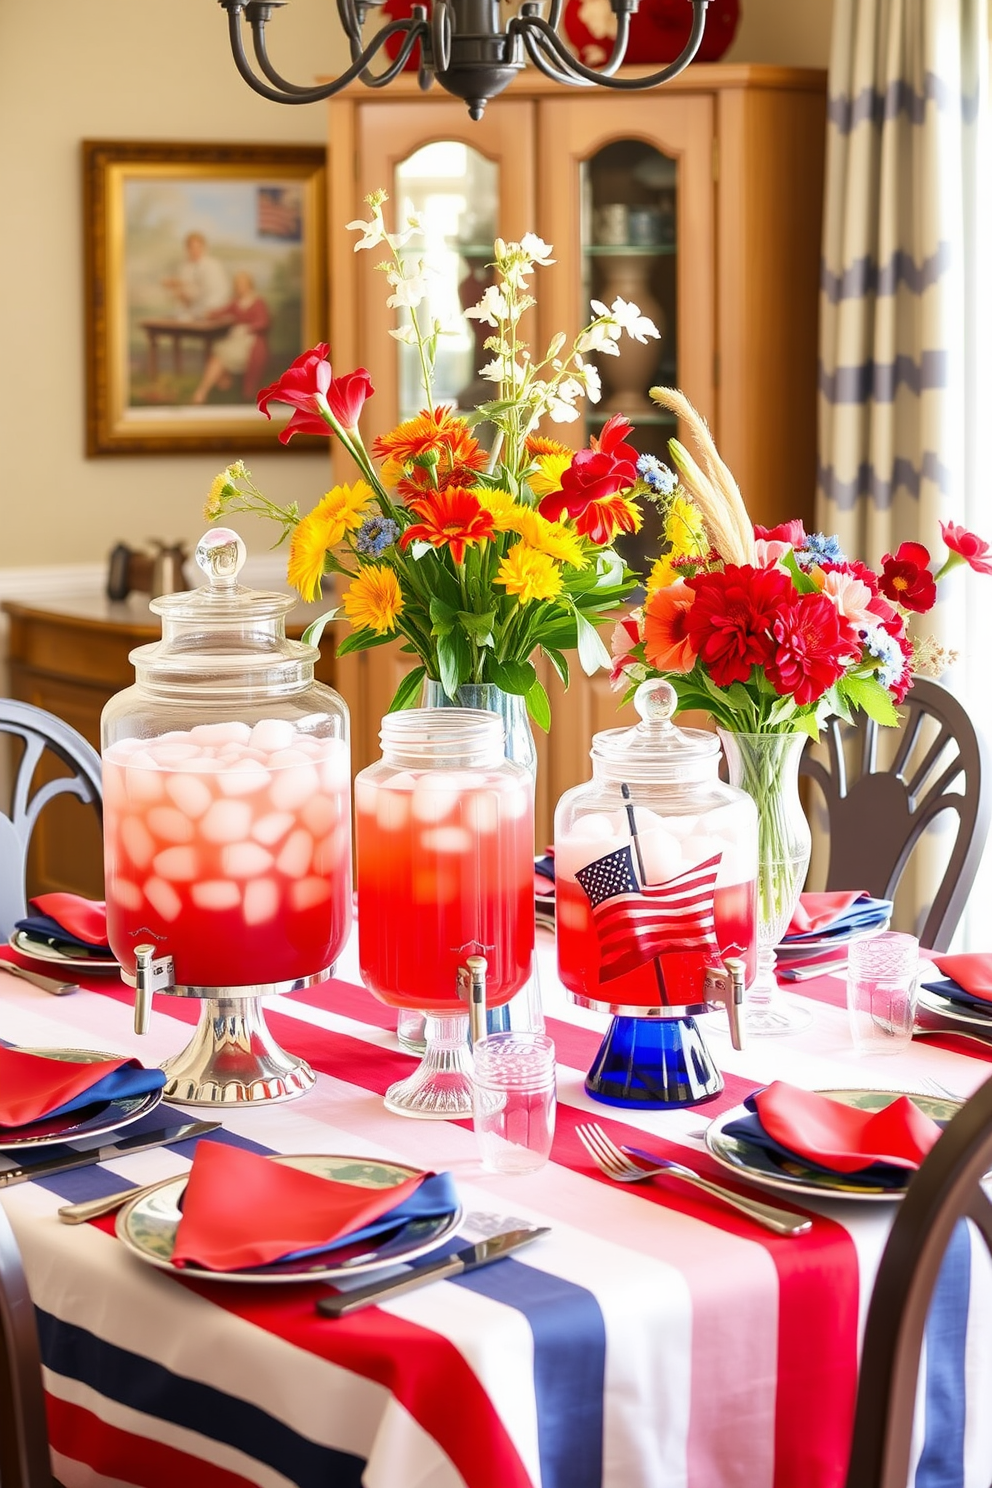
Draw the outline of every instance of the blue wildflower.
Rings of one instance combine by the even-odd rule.
[[[373,516],[365,519],[355,537],[355,548],[362,556],[379,557],[390,546],[394,543],[399,534],[398,524],[391,519],[381,516]]]
[[[655,456],[644,454],[639,457],[636,463],[637,472],[651,490],[665,496],[673,494],[678,484],[678,478],[672,470]]]
[[[844,557],[836,534],[828,537],[821,533],[807,535],[805,545],[795,553],[798,565],[805,572],[823,564],[844,562]]]
[[[869,628],[862,632],[866,650],[870,655],[878,660],[880,664],[876,672],[876,677],[883,687],[890,689],[901,679],[905,670],[906,662],[901,648],[895,638],[882,627],[878,626]]]

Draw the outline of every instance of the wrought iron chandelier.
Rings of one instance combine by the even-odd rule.
[[[230,40],[237,68],[252,88],[267,99],[288,104],[316,103],[337,93],[356,80],[372,88],[384,87],[397,77],[417,49],[419,85],[425,92],[435,79],[449,93],[466,101],[472,119],[480,119],[489,100],[503,91],[528,59],[543,75],[568,86],[600,86],[627,92],[653,89],[680,74],[696,56],[703,38],[708,0],[687,0],[693,11],[691,34],[681,53],[670,64],[647,76],[617,78],[615,74],[626,54],[631,16],[637,12],[639,0],[610,0],[617,27],[611,55],[601,69],[587,68],[558,35],[566,0],[551,0],[547,19],[542,14],[542,0],[523,0],[518,12],[504,23],[500,13],[504,0],[433,0],[429,13],[425,4],[414,4],[411,16],[389,21],[365,44],[363,30],[367,14],[381,5],[384,0],[337,0],[338,13],[349,41],[352,63],[335,81],[307,88],[284,80],[269,59],[264,26],[286,0],[218,0],[228,14]],[[371,64],[392,37],[401,38],[396,56],[378,73],[370,71]],[[254,71],[245,49],[241,23],[243,17],[250,27],[258,72]]]

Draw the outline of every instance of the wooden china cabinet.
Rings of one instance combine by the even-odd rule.
[[[362,418],[367,440],[422,407],[414,352],[387,334],[394,321],[377,250],[357,252],[348,221],[369,215],[363,199],[380,186],[388,190],[387,224],[401,219],[404,204],[415,206],[426,222],[427,261],[434,269],[429,313],[445,326],[436,382],[441,396],[467,408],[491,395],[492,384],[477,383],[484,335],[461,312],[482,297],[493,238],[535,232],[554,247],[555,266],[534,271],[536,303],[526,337],[541,352],[558,329],[573,337],[589,317],[589,299],[633,301],[660,326],[661,339],[643,348],[624,338],[621,357],[601,360],[604,398],[575,423],[550,426],[547,433],[580,447],[614,410],[631,417],[639,449],[663,455],[677,424],[645,397],[653,383],[678,385],[707,418],[756,520],[768,524],[812,513],[816,465],[817,318],[826,92],[824,72],[774,67],[699,64],[659,91],[637,95],[571,90],[526,72],[473,124],[461,102],[420,91],[410,74],[379,94],[354,90],[329,102],[331,360],[337,371],[367,366],[377,389]],[[552,683],[553,731],[540,745],[538,837],[550,841],[552,809],[562,790],[587,776],[590,734],[619,720],[605,675],[586,680],[576,665],[569,695]],[[352,708],[356,769],[377,756],[379,720],[407,661],[391,645],[338,661],[338,684]],[[640,567],[656,545],[658,531],[648,528],[627,559]]]

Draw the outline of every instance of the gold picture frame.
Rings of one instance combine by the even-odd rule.
[[[88,455],[250,451],[274,447],[291,410],[267,420],[255,407],[256,392],[270,383],[303,351],[326,338],[325,153],[323,147],[108,141],[83,142]],[[319,440],[296,435],[287,448],[318,449]]]

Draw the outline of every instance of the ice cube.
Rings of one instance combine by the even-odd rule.
[[[618,846],[617,840],[612,838],[605,842],[600,839],[576,838],[571,835],[556,839],[555,848],[555,862],[556,880],[565,877],[574,878],[577,871],[609,853],[616,850]]]
[[[148,751],[152,758],[159,766],[170,767],[180,762],[192,759],[201,753],[196,745],[182,742],[168,743],[157,742],[150,745]]]
[[[721,839],[699,833],[686,839],[682,844],[682,871],[686,871],[692,867],[719,855],[724,845]]]
[[[314,871],[333,879],[341,872],[347,869],[350,851],[350,833],[347,821],[340,824],[322,841],[317,844],[314,856]]]
[[[665,818],[665,830],[681,842],[696,833],[699,820],[698,815],[678,816],[673,815]]]
[[[292,814],[283,812],[276,812],[266,814],[258,819],[251,828],[250,836],[267,847],[271,847],[287,834],[294,825],[296,819]]]
[[[439,772],[439,779],[426,774],[417,779],[412,794],[412,814],[415,820],[430,823],[439,822],[454,812],[457,807],[459,799],[459,790],[451,787],[450,776]]]
[[[177,808],[190,820],[197,820],[206,812],[214,798],[210,787],[202,780],[191,774],[177,774],[169,771],[164,781],[165,793]]]
[[[138,869],[146,869],[151,862],[156,850],[156,845],[143,820],[134,816],[128,816],[123,819],[120,826],[120,838],[125,851],[132,862]]]
[[[195,848],[191,846],[176,846],[165,849],[155,855],[153,862],[154,871],[160,878],[174,882],[191,882],[198,877],[198,856]]]
[[[103,772],[103,804],[105,813],[112,816],[127,811],[128,801],[125,779],[121,768],[113,766],[105,758]]]
[[[409,805],[411,798],[410,793],[403,791],[395,791],[388,786],[375,788],[375,806],[377,823],[380,830],[386,832],[398,832],[404,830],[409,822]]]
[[[150,831],[161,841],[179,844],[192,841],[194,834],[193,824],[183,813],[172,806],[157,806],[149,811],[146,820]]]
[[[270,773],[261,765],[251,760],[241,760],[222,767],[223,773],[219,775],[217,785],[222,794],[229,797],[237,797],[250,795],[265,789],[270,781]]]
[[[198,751],[194,757],[175,762],[170,769],[183,774],[204,775],[209,776],[218,774],[228,768],[227,764],[213,755],[210,750]]]
[[[274,808],[281,810],[295,811],[305,802],[320,791],[320,779],[316,768],[311,763],[307,763],[279,769],[273,773],[270,791],[270,799]]]
[[[420,840],[424,851],[442,854],[452,854],[467,853],[472,849],[473,842],[472,833],[463,827],[446,826],[423,831]]]
[[[494,792],[487,790],[478,790],[463,799],[464,820],[471,829],[480,834],[493,834],[497,829],[500,815],[501,799]]]
[[[122,763],[135,753],[146,749],[146,740],[133,737],[116,741],[104,751],[104,759],[117,763]]]
[[[112,883],[108,880],[108,899],[115,903],[124,911],[139,911],[145,901],[138,886],[129,880],[121,878],[115,878]]]
[[[153,877],[144,884],[144,897],[163,921],[171,922],[177,919],[182,909],[182,900],[172,885],[160,878]]]
[[[330,738],[322,741],[322,759],[319,767],[323,789],[330,794],[347,790],[350,778],[350,753],[347,740]]]
[[[252,733],[250,726],[243,722],[233,721],[225,723],[203,724],[193,727],[190,733],[190,739],[202,745],[222,746],[229,744],[246,744]]]
[[[331,886],[323,877],[311,876],[289,886],[289,898],[292,908],[297,911],[305,911],[329,900],[332,892]]]
[[[323,795],[316,795],[304,805],[300,818],[316,838],[323,837],[337,821],[339,813],[338,802]]]
[[[303,752],[309,759],[320,759],[323,755],[323,748],[320,740],[297,732],[294,737],[291,747],[293,750]]]
[[[739,803],[735,801],[709,811],[701,821],[700,825],[703,832],[720,834],[730,838],[734,836],[737,830],[742,824],[743,814]]]
[[[276,867],[279,872],[290,878],[302,878],[310,868],[313,854],[313,839],[305,829],[300,828],[292,832],[276,859]]]
[[[210,911],[220,911],[234,908],[240,903],[241,895],[238,886],[229,880],[208,880],[191,886],[191,898],[197,907]]]
[[[125,780],[128,797],[133,803],[142,805],[161,800],[164,794],[163,773],[148,753],[139,752],[132,756],[125,768]]]
[[[224,761],[231,762],[245,758],[249,751],[244,745],[237,743],[229,743],[220,747],[214,751],[216,758]],[[253,754],[259,754],[259,751],[250,751]]]
[[[644,833],[666,827],[665,819],[646,808],[634,806],[632,810],[637,833]],[[625,841],[631,836],[630,812],[626,806],[610,814],[610,818],[615,834]]]
[[[256,878],[246,885],[243,906],[243,916],[247,925],[257,925],[273,919],[279,909],[279,891],[275,882],[268,878]]]
[[[567,836],[569,840],[602,842],[604,851],[611,850],[615,844],[614,840],[617,836],[613,819],[604,813],[590,813],[576,819],[568,830]],[[626,835],[626,824],[623,833]]]
[[[267,760],[269,768],[274,769],[311,763],[311,757],[305,752],[296,748],[288,748],[271,752]]]
[[[652,830],[639,833],[637,839],[646,882],[652,884],[664,882],[681,872],[683,867],[682,845],[670,834],[663,830]],[[639,864],[636,850],[633,850],[634,862]]]
[[[295,734],[294,725],[287,720],[273,719],[261,719],[250,731],[250,745],[267,753],[291,747]]]
[[[222,872],[236,879],[250,879],[269,870],[273,862],[272,854],[262,847],[250,841],[224,847],[221,852]]]
[[[377,802],[380,792],[377,787],[365,781],[356,781],[355,788],[355,808],[357,814],[376,816]]]
[[[204,840],[215,843],[229,843],[240,842],[249,836],[252,823],[252,808],[246,801],[232,799],[223,799],[214,801],[198,825]]]

